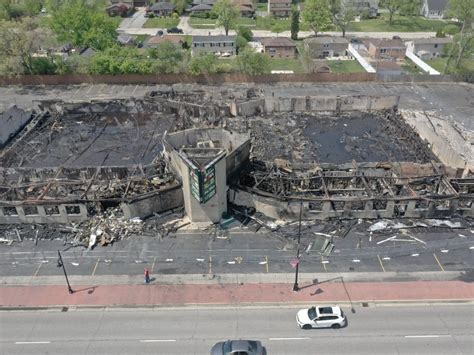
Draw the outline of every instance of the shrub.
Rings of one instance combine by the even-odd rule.
[[[460,32],[460,27],[454,24],[449,24],[443,28],[443,31],[445,34],[454,35]]]

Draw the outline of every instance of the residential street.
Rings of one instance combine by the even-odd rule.
[[[348,319],[348,327],[337,330],[327,329],[302,330],[296,327],[295,316],[298,309],[304,307],[292,306],[275,308],[271,307],[233,308],[228,309],[210,308],[166,309],[107,309],[60,312],[56,311],[13,311],[0,313],[0,330],[2,354],[190,354],[208,354],[214,343],[229,339],[247,339],[260,340],[267,349],[269,355],[288,354],[345,354],[471,354],[473,346],[473,330],[474,310],[472,305],[434,306],[392,306],[356,307],[353,314],[349,308],[343,308]]]
[[[155,36],[158,30],[164,30],[164,28],[142,28],[146,21],[144,9],[139,9],[132,17],[124,19],[117,30],[120,33],[124,33],[132,35],[148,35]],[[189,25],[189,16],[181,16],[178,27],[183,29],[185,35],[222,35],[226,33],[223,28],[209,29],[200,29],[194,28]],[[351,37],[391,38],[396,32],[347,32],[346,36]],[[253,37],[291,37],[291,31],[286,31],[278,33],[272,32],[268,30],[258,30],[252,29]],[[435,32],[398,32],[395,34],[404,39],[428,38],[435,36]],[[299,31],[299,38],[305,38],[310,36],[314,36],[314,32],[310,31]],[[341,31],[335,32],[325,32],[317,35],[341,36]],[[235,35],[235,31],[231,30],[228,35]]]

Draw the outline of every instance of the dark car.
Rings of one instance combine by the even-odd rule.
[[[183,34],[183,30],[179,28],[175,27],[174,27],[167,29],[167,32],[170,33]]]
[[[229,355],[233,354],[246,355],[266,355],[266,350],[260,341],[248,340],[226,340],[228,341],[216,343],[211,350],[211,355]]]

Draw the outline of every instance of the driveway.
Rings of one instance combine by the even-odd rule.
[[[147,20],[148,19],[144,16],[145,14],[145,9],[143,8],[139,8],[133,15],[133,16],[125,18],[124,19],[120,24],[117,30],[117,31],[125,33],[129,33],[127,31],[133,30],[136,29],[141,29]]]

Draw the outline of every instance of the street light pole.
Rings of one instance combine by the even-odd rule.
[[[69,293],[71,294],[75,293],[74,292],[70,285],[66,271],[62,258],[62,257],[59,250],[58,251],[58,257],[57,266],[63,268],[64,275],[67,283]]]
[[[297,262],[295,270],[295,280],[294,284],[293,289],[294,292],[298,292],[300,290],[298,284],[298,278],[300,258],[300,241],[301,233],[302,213],[302,209],[303,203],[302,194],[300,197],[300,202],[299,221],[298,234],[297,245],[297,249],[296,258]]]

